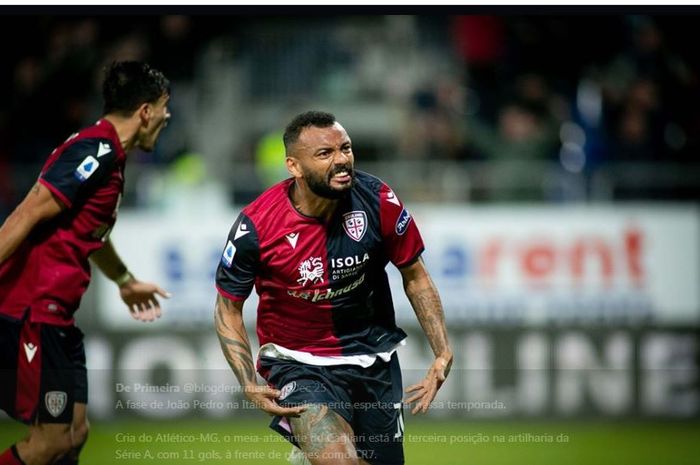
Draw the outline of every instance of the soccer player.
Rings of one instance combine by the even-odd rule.
[[[152,321],[162,313],[156,295],[167,297],[167,293],[154,284],[139,281],[127,270],[108,237],[115,222],[124,183],[124,170],[127,153],[137,147],[150,152],[168,120],[169,83],[162,73],[141,62],[117,62],[108,67],[103,85],[104,115],[97,123],[71,136],[48,157],[35,185],[0,228],[0,401],[0,407],[12,417],[30,425],[28,436],[0,455],[0,465],[77,464],[79,452],[87,437],[87,377],[82,333],[74,324],[73,316],[90,281],[90,261],[119,286],[120,294],[135,320]]]
[[[406,403],[416,402],[411,413],[426,412],[448,373],[453,355],[448,341],[440,298],[421,258],[424,247],[417,226],[394,192],[378,178],[354,169],[354,157],[349,136],[332,114],[312,111],[296,116],[285,129],[286,166],[292,177],[270,188],[243,210],[232,226],[217,273],[216,328],[223,352],[250,401],[275,417],[270,425],[302,450],[304,455],[313,465],[404,464],[403,448],[402,381],[396,350],[403,344],[407,334],[397,326],[385,266],[391,261],[401,272],[404,288],[436,357],[423,381],[408,388]],[[256,369],[269,384],[261,387],[256,380],[256,370],[242,316],[243,303],[255,285],[258,294],[257,333],[260,345]]]

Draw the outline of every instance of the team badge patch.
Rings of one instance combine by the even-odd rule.
[[[296,387],[296,382],[294,381],[290,381],[292,382],[288,383],[281,388],[280,393],[279,400],[283,400],[287,397],[294,391]]]
[[[362,239],[365,234],[367,227],[367,219],[365,211],[354,211],[343,214],[343,227],[347,235],[352,239],[358,242]]]
[[[400,236],[404,234],[407,230],[412,218],[408,210],[404,208],[398,218],[396,224],[395,228],[396,234]]]
[[[75,177],[81,181],[81,182],[86,180],[96,171],[99,166],[97,159],[92,156],[87,156],[81,163],[77,168],[74,173]]]
[[[45,403],[47,411],[54,417],[57,418],[65,409],[67,402],[67,396],[66,392],[60,391],[50,391],[45,394]]]
[[[231,241],[228,241],[227,245],[222,256],[222,262],[226,267],[230,267],[232,264],[233,259],[236,251],[235,247]]]

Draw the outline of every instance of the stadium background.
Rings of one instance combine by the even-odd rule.
[[[353,138],[357,167],[381,176],[411,208],[427,242],[426,261],[441,291],[456,361],[451,375],[427,418],[406,418],[407,463],[696,463],[700,408],[698,330],[700,322],[700,164],[696,161],[700,140],[700,66],[693,45],[697,36],[695,18],[677,15],[509,16],[296,14],[282,17],[269,9],[258,15],[125,16],[0,15],[0,93],[0,218],[5,218],[32,184],[46,155],[71,133],[100,116],[100,67],[114,59],[146,59],[172,79],[172,121],[154,153],[134,153],[127,169],[127,188],[113,240],[132,270],[143,279],[156,280],[173,293],[160,322],[141,326],[130,321],[113,285],[97,277],[81,307],[78,321],[87,335],[92,432],[81,463],[282,463],[290,448],[264,427],[269,419],[246,406],[223,359],[212,328],[213,274],[229,227],[240,207],[282,176],[281,130],[292,115],[311,107],[334,112]],[[402,355],[406,385],[421,377],[431,356],[392,271],[399,322],[412,336]],[[8,444],[24,433],[20,425],[0,419],[0,444]],[[254,327],[254,301],[245,305],[249,331]]]

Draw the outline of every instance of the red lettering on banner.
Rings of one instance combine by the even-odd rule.
[[[522,255],[521,266],[527,277],[531,279],[541,280],[550,276],[554,273],[556,266],[556,252],[553,246],[546,244],[539,244],[526,248]]]
[[[644,283],[643,251],[644,241],[643,232],[634,225],[623,230],[619,239],[597,235],[582,235],[575,236],[564,242],[543,235],[532,239],[513,239],[494,237],[485,241],[478,254],[478,276],[483,280],[481,285],[496,286],[502,280],[514,277],[537,287],[552,285],[555,281],[562,285],[566,279],[573,286],[578,287],[598,281],[604,287],[609,288],[627,278],[632,286],[641,287]],[[507,274],[509,269],[517,272],[515,276]]]
[[[588,239],[577,239],[572,247],[571,252],[571,262],[570,262],[572,277],[575,285],[580,285],[585,273],[584,267],[587,256],[593,254],[593,256],[599,258],[599,269],[604,281],[605,287],[610,287],[612,283],[613,273],[614,269],[612,252],[610,246],[602,239],[598,238]]]
[[[642,244],[643,238],[642,233],[636,226],[625,230],[625,246],[628,270],[635,286],[642,287],[644,283],[644,271],[642,267]]]

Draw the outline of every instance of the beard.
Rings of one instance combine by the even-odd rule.
[[[355,185],[355,175],[352,166],[346,165],[334,167],[325,178],[321,175],[317,175],[314,173],[304,173],[304,179],[312,192],[320,197],[328,199],[336,200],[344,198],[348,196],[350,189]],[[351,181],[349,186],[339,189],[335,189],[330,185],[331,179],[334,175],[345,170],[351,176]]]

